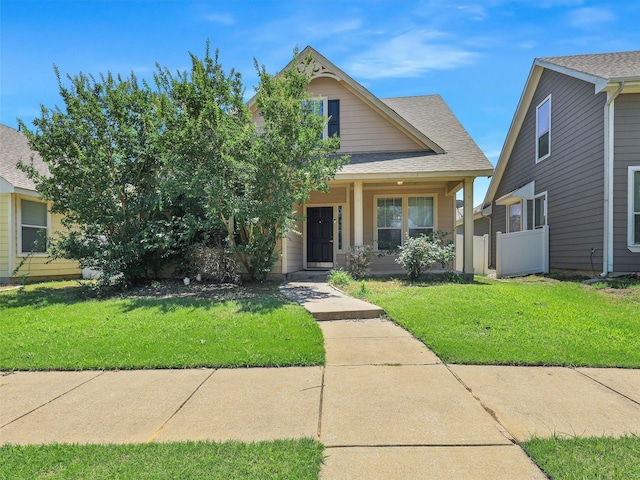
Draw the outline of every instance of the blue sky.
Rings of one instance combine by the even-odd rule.
[[[188,51],[202,57],[207,39],[219,50],[223,67],[241,72],[250,98],[257,80],[253,64],[254,57],[274,74],[290,61],[294,47],[309,44],[380,98],[440,93],[494,166],[534,59],[540,57],[640,49],[640,2],[636,0],[591,1],[585,0],[488,0],[484,1],[430,0],[271,1],[265,0],[206,1],[176,0],[0,0],[0,122],[16,128],[18,117],[28,124],[38,115],[41,103],[49,108],[61,104],[52,65],[56,64],[63,74],[112,72],[127,75],[133,70],[139,78],[150,77],[157,63],[172,70],[185,70],[189,64]],[[488,185],[488,179],[476,180],[474,204],[480,203]]]

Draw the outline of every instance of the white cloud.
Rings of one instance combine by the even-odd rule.
[[[488,15],[485,9],[480,5],[461,5],[456,7],[459,11],[470,16],[474,20],[482,21],[488,18]]]
[[[576,9],[568,14],[570,24],[576,28],[587,28],[596,27],[603,24],[603,23],[615,20],[615,15],[607,9],[595,7],[586,7],[584,8]]]
[[[215,13],[213,14],[208,14],[204,15],[205,20],[210,22],[224,25],[229,26],[234,25],[235,21],[232,15],[226,14]]]
[[[436,31],[418,30],[405,33],[392,38],[386,42],[378,44],[363,53],[352,58],[345,70],[352,72],[355,77],[367,79],[390,77],[414,77],[433,70],[442,70],[453,69],[471,63],[477,54],[444,41],[447,35]]]

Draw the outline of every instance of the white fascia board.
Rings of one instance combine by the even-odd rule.
[[[534,63],[544,68],[572,77],[594,84],[596,93],[602,90],[607,83],[608,79],[598,76],[575,70],[567,67],[561,66],[548,62],[536,59]]]
[[[535,180],[523,186],[501,197],[494,202],[498,205],[506,205],[517,202],[523,199],[527,200],[535,198]]]
[[[0,177],[0,193],[14,193],[14,186],[2,177]]]
[[[404,180],[437,178],[439,180],[447,179],[454,180],[459,180],[464,178],[490,176],[494,170],[491,169],[481,169],[483,170],[422,172],[393,172],[371,173],[338,173],[334,176],[336,181],[372,180]]]
[[[514,147],[517,138],[519,134],[527,112],[531,104],[535,92],[539,83],[544,67],[535,62],[534,63],[528,77],[507,135],[496,166],[494,175],[493,175],[484,200],[482,205],[489,205],[492,203]]]

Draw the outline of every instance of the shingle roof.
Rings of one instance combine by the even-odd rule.
[[[629,77],[640,77],[640,50],[634,51],[594,54],[538,58],[539,61],[546,62],[583,73],[599,77],[603,79],[615,79]]]
[[[31,150],[25,136],[20,132],[10,127],[0,124],[0,176],[15,188],[19,188],[36,191],[36,187],[33,181],[27,177],[27,175],[16,167],[19,160],[28,165],[33,157],[33,166],[41,173],[48,174],[49,171],[39,154]]]
[[[448,107],[440,95],[420,96],[379,99],[420,131],[432,139],[446,151],[442,154],[424,151],[408,152],[382,152],[351,154],[350,164],[341,169],[341,174],[414,173],[453,173],[461,171],[482,171],[481,175],[490,175],[494,168]]]

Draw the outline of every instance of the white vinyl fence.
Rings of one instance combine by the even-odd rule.
[[[549,236],[548,225],[538,229],[503,234],[498,232],[496,236],[496,274],[498,278],[537,273],[549,273]]]
[[[473,236],[473,262],[474,274],[481,275],[487,275],[489,259],[489,238],[488,234],[483,236]],[[464,265],[463,261],[464,253],[463,235],[460,234],[456,235],[455,248],[456,254],[455,265],[456,271],[462,271]]]

